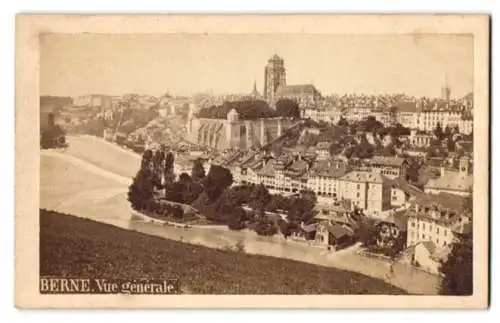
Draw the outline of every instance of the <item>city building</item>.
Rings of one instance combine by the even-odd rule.
[[[280,99],[286,98],[296,101],[301,111],[301,115],[305,117],[305,111],[309,108],[317,106],[320,100],[321,95],[314,85],[310,84],[306,84],[302,85],[280,85],[277,90],[276,93],[277,98]],[[325,118],[327,113],[324,113]]]
[[[326,141],[322,142],[317,143],[316,148],[316,152],[318,160],[322,160],[329,159],[330,157],[329,146],[330,148],[331,143]]]
[[[307,178],[307,188],[315,193],[319,204],[330,204],[336,200],[344,197],[341,195],[339,178],[346,174],[350,169],[346,161],[339,159],[330,159],[328,160],[319,160],[314,163],[309,172]]]
[[[113,98],[112,96],[100,95],[96,94],[92,94],[90,95],[86,95],[80,96],[73,98],[73,106],[84,107],[82,106],[89,107],[99,107],[103,109],[104,110],[111,109],[112,107]]]
[[[450,102],[446,101],[434,101],[434,103],[426,106],[420,105],[417,106],[417,111],[415,115],[415,128],[420,130],[429,132],[434,130],[437,126],[439,124],[443,130],[447,127],[454,128],[456,127],[462,133],[468,134],[470,129],[472,132],[472,116],[467,112],[463,106],[455,105],[450,105]]]
[[[456,232],[461,233],[469,229],[467,226],[471,224],[471,220],[466,216],[462,214],[463,197],[458,196],[446,193],[442,193],[434,195],[419,195],[408,211],[408,230],[407,245],[411,246],[423,241],[432,241],[439,247],[446,247],[452,243]]]
[[[408,162],[405,158],[395,157],[374,156],[370,161],[370,164],[373,170],[390,178],[394,178],[399,177],[406,178],[406,173],[408,166]]]
[[[473,183],[472,166],[469,161],[468,157],[464,156],[458,160],[458,165],[455,163],[448,165],[442,162],[440,169],[440,176],[436,178],[431,178],[424,186],[424,192],[431,194],[447,193],[464,196],[471,195]]]
[[[413,147],[422,147],[426,148],[430,146],[431,142],[431,141],[434,137],[434,136],[426,132],[420,131],[416,129],[411,129],[409,137],[408,135],[408,140],[409,144]]]
[[[472,219],[462,213],[463,197],[445,193],[441,193],[436,195],[425,195],[419,196],[410,208],[407,214],[408,218],[408,224],[407,247],[410,252],[411,262],[416,265],[432,273],[438,273],[440,262],[450,251],[451,244],[455,241],[457,234],[461,234],[471,232]]]
[[[339,189],[340,197],[344,199],[349,199],[358,208],[365,211],[366,214],[377,216],[382,212],[391,208],[391,202],[390,198],[391,190],[390,179],[379,173],[371,171],[352,171],[339,178]]]
[[[261,147],[281,136],[283,132],[290,128],[294,123],[293,119],[283,118],[262,118],[254,120],[240,120],[238,112],[234,109],[228,113],[226,119],[219,119],[199,118],[194,115],[194,105],[190,103],[189,108],[187,126],[187,140],[196,144],[209,147],[220,150],[229,149],[250,149],[256,147]]]
[[[406,207],[416,198],[421,196],[425,193],[416,187],[410,184],[403,178],[397,177],[392,180],[391,185],[391,207]]]

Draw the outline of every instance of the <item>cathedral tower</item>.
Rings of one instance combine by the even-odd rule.
[[[268,60],[268,63],[265,68],[264,94],[265,100],[270,103],[274,103],[277,101],[276,94],[276,90],[281,86],[286,86],[286,71],[284,65],[284,60],[276,54]]]
[[[445,77],[445,82],[444,86],[441,87],[441,99],[447,101],[449,101],[451,96],[451,89],[448,84],[448,73],[446,70]]]

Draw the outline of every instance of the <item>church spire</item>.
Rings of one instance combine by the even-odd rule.
[[[251,96],[255,98],[260,96],[259,91],[258,93],[256,83],[255,78],[253,84],[253,89],[251,95]]]

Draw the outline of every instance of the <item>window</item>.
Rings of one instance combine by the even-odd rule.
[[[444,232],[444,236],[447,236],[447,230],[445,228]]]
[[[433,231],[432,230],[432,224],[430,224],[429,227],[429,232]]]
[[[358,191],[357,195],[358,199],[360,197],[360,193]]]
[[[425,239],[426,238],[425,234],[422,234],[422,239]]]
[[[436,228],[436,233],[439,234],[439,227]]]
[[[411,224],[411,227],[415,228],[413,227],[415,227],[415,223],[413,221]]]
[[[437,238],[436,241],[437,244],[439,244],[439,238]]]
[[[357,184],[357,189],[360,189],[360,184]]]
[[[422,229],[425,230],[425,223],[422,224]]]

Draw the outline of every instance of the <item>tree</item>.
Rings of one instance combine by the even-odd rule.
[[[382,156],[391,157],[396,155],[396,152],[392,144],[386,145],[388,146],[383,147],[381,152]]]
[[[177,205],[173,205],[171,209],[172,216],[179,219],[180,217],[181,219],[184,215],[184,212],[181,206]]]
[[[473,202],[472,189],[469,189],[469,193],[464,199],[461,206],[463,211],[465,215],[471,216],[473,211]]]
[[[192,169],[191,176],[194,181],[200,181],[204,179],[206,175],[205,172],[202,161],[200,158],[199,158],[194,161]]]
[[[244,209],[240,207],[237,207],[232,213],[228,215],[228,228],[232,230],[240,230],[245,228],[245,222],[247,218],[247,217],[246,213]]]
[[[163,173],[164,177],[165,185],[168,185],[168,183],[172,183],[175,179],[174,168],[174,156],[172,152],[169,152],[165,154],[164,167]]]
[[[164,152],[160,150],[156,150],[153,155],[152,161],[156,171],[160,171],[160,167],[163,162],[165,158],[165,154]]]
[[[377,239],[380,231],[374,220],[369,219],[365,217],[359,224],[358,228],[356,230],[355,234],[359,242],[360,242],[366,247],[376,244]]]
[[[193,181],[191,177],[192,176],[190,176],[186,173],[181,173],[179,177],[179,182],[184,183],[182,184],[187,184],[192,182]]]
[[[55,118],[52,112],[48,114],[48,119],[47,126],[41,128],[40,145],[41,149],[55,148],[62,147],[66,145],[65,131],[61,127],[55,123]]]
[[[441,264],[440,271],[444,276],[441,282],[440,291],[440,295],[472,295],[473,291],[473,263],[472,234],[468,233],[460,235],[458,241],[452,244],[452,249],[446,260]]]
[[[51,111],[48,115],[48,127],[53,128],[55,125],[55,118],[53,113]]]
[[[340,126],[344,127],[345,125],[345,127],[349,126],[349,124],[347,120],[343,117],[341,117],[338,122],[337,125]]]
[[[153,174],[148,167],[140,169],[134,178],[132,183],[129,187],[128,196],[128,200],[131,204],[132,208],[139,211],[145,209],[146,207],[153,197]]]
[[[153,158],[153,153],[150,149],[146,149],[142,155],[141,163],[141,167],[142,169],[147,168],[149,168]]]
[[[444,136],[447,137],[451,136],[452,132],[452,129],[448,124],[445,128],[444,132]]]
[[[272,212],[285,211],[289,210],[291,203],[290,199],[288,197],[280,195],[281,194],[276,194],[271,196],[269,203],[266,205],[265,209],[268,211]]]
[[[438,122],[435,129],[434,130],[434,134],[437,138],[438,140],[442,140],[444,136],[443,130],[441,125],[440,122]]]
[[[337,141],[333,141],[335,142],[332,142],[329,148],[329,152],[330,156],[334,156],[340,153],[343,149],[339,142]]]
[[[167,183],[165,187],[165,198],[166,200],[175,202],[180,203],[184,203],[183,197],[183,193],[185,190],[185,184],[181,182],[175,182],[173,183]]]
[[[285,238],[287,238],[291,235],[291,231],[289,223],[287,222],[282,219],[280,219],[278,223],[279,223],[280,232],[282,233]]]
[[[449,152],[451,152],[455,151],[455,143],[452,137],[451,136],[446,139],[447,140],[446,144],[447,142],[447,148]]]
[[[194,199],[191,203],[192,206],[201,212],[204,213],[204,211],[210,203],[210,200],[207,194],[202,190],[202,191],[195,200]]]
[[[302,202],[304,206],[304,210],[307,211],[308,211],[312,210],[315,206],[317,202],[317,198],[315,193],[314,192],[314,191],[308,189],[304,189],[306,190],[301,191],[301,196]]]
[[[204,189],[211,201],[215,201],[222,193],[225,189],[229,187],[233,182],[233,178],[231,173],[228,169],[221,166],[216,165],[212,165],[209,172],[203,182]]]
[[[384,128],[383,124],[379,121],[373,116],[368,116],[365,120],[360,123],[362,131],[375,133],[376,132],[380,131],[379,130]]]
[[[263,210],[265,206],[270,202],[271,196],[269,193],[268,189],[261,183],[261,184],[255,186],[252,192],[250,200],[250,205],[253,209],[258,211]]]
[[[258,222],[257,222],[255,230],[258,235],[265,236],[271,236],[277,233],[277,229],[273,223],[273,222],[269,220],[264,216],[260,216]]]
[[[295,100],[288,99],[284,98],[286,99],[281,99],[277,101],[276,106],[276,111],[278,115],[283,117],[300,118],[300,110],[299,106]]]
[[[406,180],[409,182],[414,183],[418,183],[420,174],[419,175],[420,164],[414,161],[410,163],[406,171]]]

